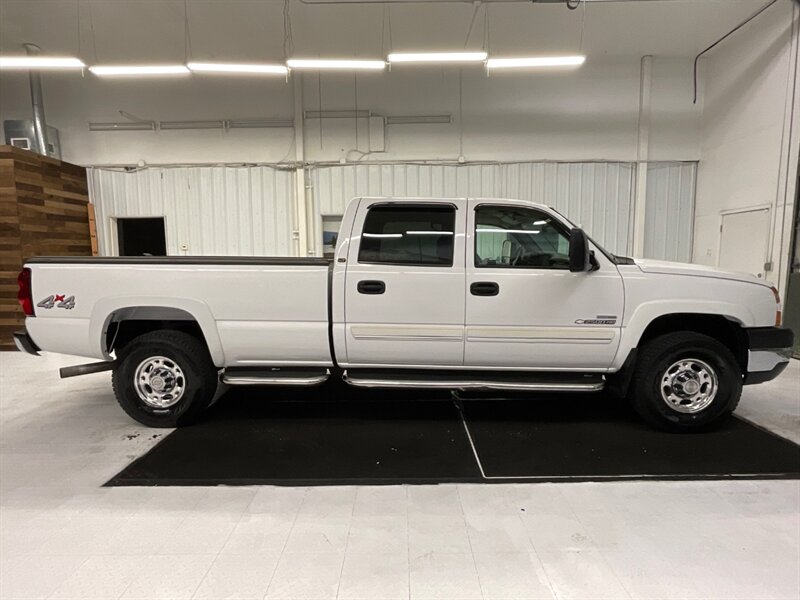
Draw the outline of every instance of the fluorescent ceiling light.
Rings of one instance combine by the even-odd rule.
[[[185,65],[104,65],[100,66],[92,66],[88,69],[97,76],[129,76],[152,75],[164,75],[187,74],[191,73]]]
[[[89,123],[89,131],[128,131],[151,130],[155,130],[156,127],[155,122],[147,121],[140,122],[117,122]]]
[[[286,75],[288,71],[287,67],[283,65],[273,64],[258,64],[254,63],[246,64],[189,62],[187,65],[190,70],[196,72],[236,73],[265,74]]]
[[[481,233],[504,234],[508,233],[521,234],[539,234],[542,232],[539,230],[526,230],[522,229],[518,230],[512,229],[504,229],[482,228],[478,228],[475,232]]]
[[[428,124],[448,124],[452,122],[452,117],[448,114],[446,115],[420,115],[398,116],[387,116],[385,120],[386,125]]]
[[[67,57],[22,56],[6,56],[0,58],[0,69],[60,69],[83,68],[87,65],[77,58]]]
[[[574,56],[525,57],[513,58],[491,58],[487,60],[487,66],[489,69],[496,68],[510,68],[543,67],[576,66],[584,64],[586,56],[576,55]]]
[[[160,121],[160,129],[165,130],[174,130],[178,129],[182,130],[189,129],[223,129],[225,125],[222,120],[216,120],[204,121],[199,120],[195,121]]]
[[[393,53],[388,55],[387,59],[389,63],[452,63],[475,62],[481,62],[485,61],[487,57],[487,52],[444,52],[422,53]]]
[[[227,126],[230,128],[260,128],[285,127],[289,128],[294,126],[293,120],[289,119],[232,119],[227,121]]]
[[[321,111],[315,110],[304,111],[304,117],[307,119],[318,119],[341,118],[368,118],[374,115],[368,110],[325,110]]]
[[[302,69],[325,70],[329,69],[336,70],[384,70],[386,62],[379,60],[354,60],[324,59],[288,59],[287,66],[291,69]]]

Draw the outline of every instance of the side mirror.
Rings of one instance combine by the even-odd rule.
[[[569,248],[569,270],[572,272],[581,272],[593,270],[592,259],[589,247],[588,238],[584,231],[578,228],[573,228],[570,233]]]

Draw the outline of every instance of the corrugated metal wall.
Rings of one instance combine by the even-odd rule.
[[[265,166],[218,166],[202,167],[150,168],[134,172],[117,171],[89,168],[88,175],[91,199],[95,206],[100,255],[114,255],[116,248],[116,225],[114,219],[120,217],[165,217],[167,255],[290,255],[294,253],[292,233],[295,229],[292,207],[294,199],[294,173]]]
[[[697,163],[652,163],[648,166],[647,175],[644,244],[644,256],[648,258],[691,263]]]
[[[317,213],[323,215],[341,215],[350,198],[358,196],[382,196],[501,197],[536,201],[551,206],[582,226],[600,243],[614,253],[627,254],[632,246],[632,213],[635,172],[631,163],[536,163],[450,165],[426,165],[404,164],[327,166],[310,168],[309,172]]]
[[[293,223],[294,172],[263,166],[197,167],[150,168],[135,172],[89,169],[90,197],[95,204],[100,252],[105,255],[116,253],[116,217],[164,216],[167,232],[167,253],[171,255],[295,255],[292,233],[299,225]],[[341,215],[348,201],[355,196],[501,197],[531,200],[551,206],[582,226],[600,243],[614,253],[626,255],[632,251],[635,168],[632,163],[587,162],[575,163],[521,163],[449,165],[392,164],[314,166],[308,168],[315,219],[309,225],[312,247],[321,254],[321,215]],[[645,255],[649,258],[690,261],[696,174],[696,163],[651,163],[648,167],[645,243]]]

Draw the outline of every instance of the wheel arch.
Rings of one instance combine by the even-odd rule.
[[[93,311],[90,324],[90,341],[97,345],[98,353],[108,359],[112,351],[136,336],[157,329],[172,329],[190,333],[205,343],[214,364],[219,367],[224,365],[224,353],[213,316],[209,308],[203,302],[187,299],[173,299],[143,298],[138,300],[124,299],[112,299],[98,302]]]
[[[673,313],[660,316],[649,323],[642,333],[636,347],[638,347],[663,334],[681,331],[688,331],[705,335],[717,340],[728,348],[734,355],[743,373],[747,371],[747,337],[741,323],[736,320],[726,316],[718,314],[690,313]]]
[[[638,349],[651,340],[664,334],[685,331],[706,335],[725,345],[734,355],[742,373],[746,373],[748,360],[747,337],[742,321],[734,316],[717,313],[691,312],[670,312],[657,315],[646,323],[642,324],[634,332],[630,326],[623,337],[628,336],[627,345],[623,342],[615,359],[616,371],[608,376],[615,394],[624,395],[627,391],[635,367]]]

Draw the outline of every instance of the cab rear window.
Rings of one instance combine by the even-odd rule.
[[[454,240],[455,208],[451,206],[422,205],[386,206],[379,205],[369,209],[365,221],[360,243],[358,259],[360,263],[375,263],[430,266],[453,266]]]

